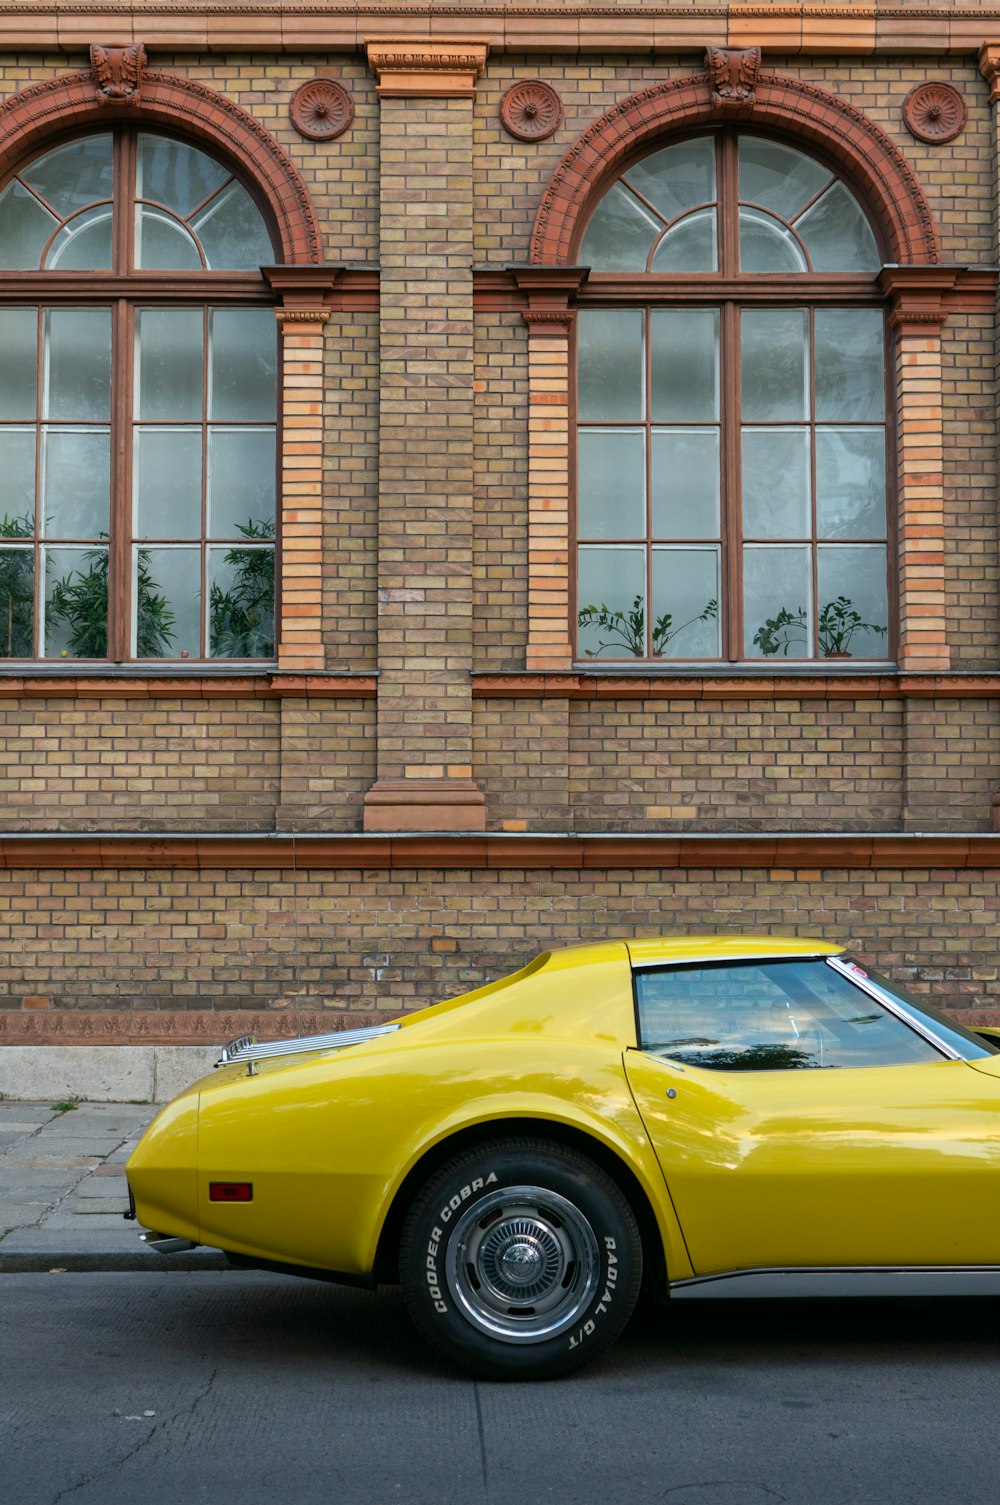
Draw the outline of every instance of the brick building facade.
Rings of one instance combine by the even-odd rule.
[[[1000,11],[976,6],[505,3],[89,5],[11,2],[0,55],[0,333],[30,373],[0,396],[9,490],[0,490],[0,969],[0,1054],[18,1066],[35,1047],[174,1046],[350,1025],[478,985],[552,943],[653,931],[739,928],[840,938],[988,1022],[1000,1022],[997,913],[1000,662],[995,322]],[[219,623],[247,562],[277,581],[274,623],[228,639]],[[88,649],[70,615],[66,591],[103,573],[103,638]],[[708,347],[683,330],[722,329],[702,412],[682,389]],[[107,454],[108,492],[82,522],[81,455]],[[864,619],[852,649],[828,633],[837,597]],[[92,411],[64,392],[94,381],[108,327],[109,375]],[[161,394],[190,362],[201,362],[190,411]],[[686,640],[665,608],[704,578]],[[143,648],[143,613],[160,596],[162,637]],[[275,487],[244,457],[275,449]],[[107,144],[92,187],[76,167]],[[192,523],[176,519],[190,464]],[[268,492],[260,522],[243,501]],[[195,355],[175,331],[197,327]]]

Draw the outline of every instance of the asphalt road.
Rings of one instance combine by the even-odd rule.
[[[575,1378],[543,1384],[478,1384],[450,1372],[412,1334],[395,1292],[363,1293],[262,1274],[41,1274],[0,1276],[0,1498],[12,1505],[286,1505],[503,1505],[552,1501],[565,1505],[868,1505],[995,1505],[1000,1495],[1000,1449],[995,1418],[1000,1332],[1000,1301],[692,1301],[643,1311],[610,1355]]]

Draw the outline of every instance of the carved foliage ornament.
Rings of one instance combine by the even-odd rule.
[[[761,64],[761,50],[758,45],[741,49],[730,49],[711,46],[706,49],[706,66],[713,89],[713,103],[716,108],[751,107],[754,102],[754,95]]]
[[[307,139],[317,141],[333,140],[346,130],[354,118],[353,102],[346,88],[337,81],[327,77],[318,76],[300,86],[292,98],[289,111],[292,123],[301,135]]]
[[[908,130],[918,140],[932,144],[945,144],[961,134],[967,120],[967,107],[960,93],[951,85],[941,82],[926,82],[915,87],[907,96],[903,105],[903,118]]]
[[[563,109],[560,98],[554,88],[541,80],[516,82],[506,92],[500,104],[500,120],[507,132],[516,139],[524,141],[541,141],[554,133],[562,123]]]
[[[119,103],[136,104],[139,100],[143,74],[147,61],[146,50],[141,42],[124,47],[92,44],[90,50],[90,57],[98,99],[103,103]]]

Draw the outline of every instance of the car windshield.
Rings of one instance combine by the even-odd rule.
[[[929,1004],[925,998],[911,993],[896,982],[890,980],[854,958],[844,957],[842,961],[864,979],[869,981],[912,1017],[923,1019],[936,1035],[966,1059],[974,1059],[1000,1053],[1000,1044],[977,1034]]]

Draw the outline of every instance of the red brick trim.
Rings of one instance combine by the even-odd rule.
[[[1000,674],[961,675],[948,673],[900,675],[890,672],[883,674],[857,674],[768,676],[758,674],[715,676],[626,675],[574,673],[546,673],[475,674],[472,688],[473,698],[503,698],[601,700],[794,700],[1000,699]]]
[[[51,137],[103,125],[119,116],[182,131],[211,150],[224,153],[267,204],[278,231],[282,260],[287,263],[320,263],[323,258],[320,232],[303,179],[274,139],[253,119],[228,98],[199,83],[174,74],[146,71],[143,77],[140,103],[110,102],[98,94],[91,70],[54,78],[13,95],[0,104],[0,180]]]
[[[623,835],[544,835],[500,833],[415,834],[298,834],[147,834],[45,833],[0,835],[0,869],[39,871],[212,870],[307,872],[416,870],[475,871],[739,870],[965,870],[1000,871],[1000,834],[812,833],[686,833]]]
[[[375,675],[311,675],[307,674],[199,676],[83,676],[71,675],[46,677],[44,673],[0,677],[0,700],[53,699],[135,700],[140,699],[207,700],[304,698],[375,698],[377,683]]]
[[[866,197],[884,233],[890,260],[902,264],[930,264],[939,261],[938,244],[930,209],[906,160],[883,130],[847,102],[811,84],[771,74],[760,75],[752,106],[727,110],[727,121],[746,119],[755,127],[768,126],[832,155]],[[529,256],[535,264],[566,265],[573,263],[584,225],[584,216],[606,183],[618,173],[629,158],[664,135],[691,130],[719,119],[707,73],[657,84],[621,101],[587,129],[564,156],[543,195],[536,215]]]

